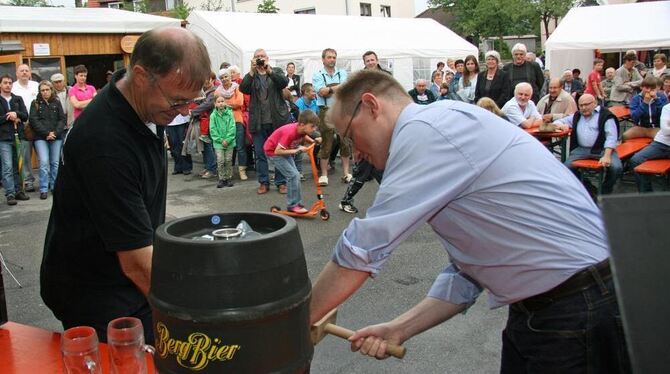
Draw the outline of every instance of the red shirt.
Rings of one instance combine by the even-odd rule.
[[[272,157],[276,156],[274,152],[279,144],[285,149],[289,149],[297,147],[298,142],[302,139],[303,135],[299,134],[297,129],[298,125],[297,123],[290,123],[282,126],[275,130],[266,141],[263,148],[268,157]]]
[[[597,97],[597,93],[593,90],[593,85],[595,81],[595,84],[599,85],[601,81],[601,77],[599,72],[595,70],[594,70],[588,75],[586,84],[585,93],[593,95]]]

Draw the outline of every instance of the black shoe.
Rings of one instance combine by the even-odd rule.
[[[191,170],[186,170],[188,171],[183,171],[182,174],[185,175],[189,175],[191,174]]]
[[[26,192],[35,192],[35,189],[33,184],[26,184],[25,189]]]
[[[227,186],[228,182],[227,180],[219,180],[216,187],[218,188],[222,188],[226,186]]]
[[[176,170],[172,172],[172,175],[175,175],[182,174],[182,171],[176,171]]]
[[[25,201],[29,200],[31,198],[25,194],[25,193],[21,191],[22,192],[18,192],[15,196],[16,200]]]
[[[228,180],[225,187],[233,187],[234,185],[235,184],[231,181],[233,180]]]
[[[47,192],[41,192],[40,195],[40,199],[43,200],[47,199],[48,195]]]
[[[14,195],[8,195],[7,198],[7,205],[12,206],[17,205],[17,201]]]
[[[358,209],[350,203],[345,201],[342,201],[339,205],[339,209],[345,212],[354,214],[358,212]]]

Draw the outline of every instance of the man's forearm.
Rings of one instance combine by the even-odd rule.
[[[150,288],[151,278],[151,267],[152,263],[153,245],[129,251],[119,251],[117,254],[124,275],[129,278],[142,293],[147,296]]]
[[[404,341],[449,319],[455,315],[462,312],[465,308],[465,305],[460,305],[451,303],[431,297],[427,297],[418,304],[389,323],[395,326],[400,333],[403,342]]]
[[[313,286],[310,308],[310,325],[320,320],[325,314],[345,301],[350,296],[366,281],[370,274],[366,272],[344,268],[330,260],[320,274]]]

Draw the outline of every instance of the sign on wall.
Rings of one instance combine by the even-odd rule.
[[[50,45],[47,43],[37,43],[33,44],[33,55],[36,56],[49,56],[50,54]]]

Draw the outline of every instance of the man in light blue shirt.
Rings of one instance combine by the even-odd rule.
[[[305,83],[300,87],[301,96],[295,103],[299,110],[301,112],[308,109],[311,110],[318,115],[319,113],[319,109],[316,98],[316,93],[312,84],[310,83]]]
[[[538,127],[542,122],[542,117],[538,111],[535,104],[531,99],[533,92],[532,86],[528,83],[522,82],[515,87],[514,96],[500,109],[507,117],[510,122],[525,129],[527,128]]]
[[[602,187],[601,194],[610,194],[616,181],[622,172],[622,165],[616,153],[616,148],[618,135],[616,117],[608,110],[599,106],[594,96],[590,94],[583,94],[579,100],[579,112],[554,122],[562,129],[572,128],[570,154],[565,162],[566,166],[572,170],[578,177],[578,171],[571,166],[574,161],[582,159],[598,159],[600,164],[606,168],[605,176]],[[587,185],[587,189],[593,187]]]
[[[339,88],[331,119],[342,137],[353,140],[358,154],[379,169],[385,169],[384,178],[373,204],[363,219],[355,218],[341,235],[331,259],[314,284],[310,308],[312,324],[353,294],[368,278],[377,274],[385,262],[402,241],[425,223],[431,225],[452,260],[438,276],[425,299],[404,314],[391,321],[359,330],[350,339],[353,349],[378,358],[386,358],[386,341],[398,344],[466,310],[484,289],[488,290],[490,306],[510,305],[510,316],[503,335],[502,372],[540,371],[549,367],[558,372],[588,371],[616,372],[629,370],[625,342],[614,336],[623,336],[608,260],[609,252],[600,212],[576,178],[538,142],[528,134],[487,111],[462,102],[444,101],[427,106],[415,105],[397,81],[385,74],[371,71],[360,71]],[[571,330],[569,334],[550,334],[543,331]]]
[[[320,186],[328,186],[328,176],[329,160],[335,139],[335,134],[331,125],[327,124],[328,119],[326,115],[329,109],[335,103],[334,93],[339,89],[339,85],[343,83],[347,80],[347,72],[343,69],[337,69],[336,64],[337,54],[334,49],[328,48],[322,51],[323,68],[314,73],[312,81],[314,88],[317,93],[317,104],[319,107],[319,131],[322,137],[322,142],[318,154],[320,164],[321,172],[318,182]],[[343,173],[342,182],[349,183],[352,177],[350,170],[351,145],[344,141],[340,141],[340,151]]]

